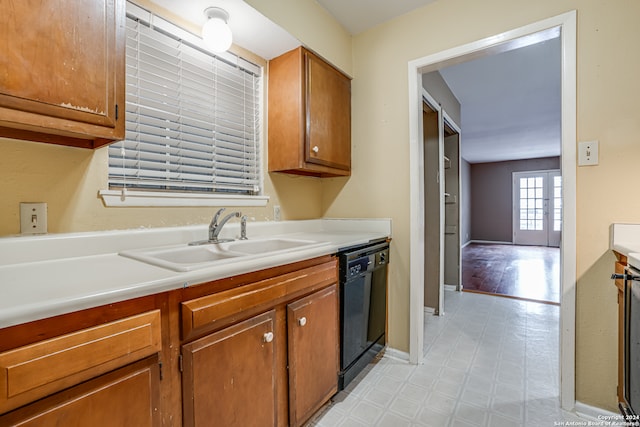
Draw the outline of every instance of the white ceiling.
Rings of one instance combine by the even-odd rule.
[[[462,156],[471,163],[553,156],[560,155],[560,45],[557,39],[441,69],[441,74],[462,106]],[[197,26],[205,22],[204,9],[211,6],[221,7],[230,13],[229,23],[234,37],[234,43],[267,59],[271,59],[301,44],[298,40],[242,0],[151,0]],[[356,34],[430,3],[436,0],[315,0],[326,9],[352,34]]]
[[[317,0],[317,2],[327,10],[353,35],[357,34],[384,22],[409,12],[430,3],[436,0]]]
[[[233,38],[233,43],[246,49],[268,60],[273,58],[302,44],[298,40],[242,0],[191,0],[187,1],[169,0],[151,0],[156,4],[170,11],[183,19],[199,26],[203,25],[206,19],[203,12],[208,7],[220,7],[229,13],[228,24],[232,30]]]
[[[558,156],[561,151],[561,72],[560,38],[556,38],[518,49],[456,65],[440,70],[441,74],[461,105],[462,157],[471,163]]]

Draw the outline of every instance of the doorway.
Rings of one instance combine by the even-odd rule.
[[[576,11],[567,13],[484,39],[411,61],[408,65],[409,76],[410,168],[411,229],[410,296],[410,362],[421,363],[424,337],[424,233],[424,173],[422,137],[422,105],[421,74],[482,55],[487,55],[515,48],[527,43],[533,43],[546,33],[560,31],[562,55],[561,85],[562,97],[562,141],[561,168],[563,172],[562,214],[561,269],[561,292],[560,339],[562,350],[560,365],[561,406],[568,411],[575,407],[575,296],[576,274],[576,233],[575,229],[576,207],[575,195],[576,183]]]
[[[424,204],[424,229],[425,233],[424,264],[424,306],[425,312],[443,315],[445,307],[444,296],[445,287],[461,290],[461,255],[460,210],[460,128],[435,99],[424,88],[422,92],[423,99],[422,124],[423,124]]]
[[[561,238],[562,220],[562,178],[559,170],[552,171],[513,172],[513,244],[518,245],[529,245],[559,247]]]

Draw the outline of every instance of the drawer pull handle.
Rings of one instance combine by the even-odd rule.
[[[263,342],[267,343],[271,343],[273,341],[274,337],[274,336],[273,332],[268,332],[263,335]]]
[[[319,148],[318,146],[314,146],[312,149],[313,152],[317,154],[319,152]]]
[[[307,321],[306,317],[301,317],[303,318],[298,319],[298,324],[301,326],[305,326],[307,322]]]

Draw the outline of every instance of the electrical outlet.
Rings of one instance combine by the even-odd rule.
[[[274,221],[280,221],[281,219],[281,209],[279,205],[274,205],[273,209],[274,217]]]
[[[47,203],[20,203],[20,222],[21,234],[47,234]]]
[[[578,166],[598,165],[599,146],[598,148],[599,144],[597,140],[596,141],[580,142],[578,145]]]

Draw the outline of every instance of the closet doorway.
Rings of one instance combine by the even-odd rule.
[[[426,313],[441,315],[445,313],[444,291],[445,287],[452,289],[461,290],[461,269],[460,196],[460,128],[427,91],[423,89],[423,151],[425,203],[424,208],[424,308]]]

